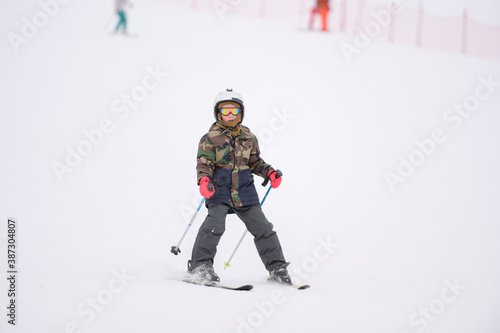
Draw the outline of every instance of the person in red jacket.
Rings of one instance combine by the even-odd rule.
[[[327,21],[329,10],[330,10],[329,5],[329,0],[317,0],[317,2],[316,7],[312,9],[311,14],[309,25],[309,28],[312,29],[314,24],[315,15],[318,14],[320,15],[322,22],[322,26],[321,30],[324,31],[328,31]]]

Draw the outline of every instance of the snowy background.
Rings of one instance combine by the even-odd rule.
[[[0,332],[143,332],[352,332],[395,333],[432,332],[500,332],[500,202],[500,59],[475,57],[375,39],[348,63],[339,45],[353,42],[353,35],[304,30],[308,17],[289,16],[261,19],[238,13],[251,3],[243,0],[222,16],[213,9],[194,9],[184,1],[137,1],[129,13],[130,37],[110,34],[116,22],[111,1],[62,1],[42,28],[29,29],[25,20],[43,22],[42,5],[51,1],[0,1],[1,100],[0,123],[0,257],[3,274],[7,275],[7,219],[17,220],[17,314],[15,327],[7,323],[7,279],[0,283]],[[295,281],[313,285],[307,292],[269,285],[250,236],[245,239],[227,271],[223,267],[244,230],[239,219],[229,216],[214,267],[225,285],[254,284],[252,292],[236,292],[188,285],[181,282],[197,229],[207,213],[203,207],[175,257],[168,250],[177,244],[201,198],[195,182],[195,159],[198,141],[213,121],[212,103],[216,93],[230,86],[244,96],[246,105],[245,124],[260,137],[263,158],[285,174],[281,188],[271,191],[263,210],[278,232]],[[426,1],[427,9],[441,15],[459,15],[466,4],[472,17],[486,23],[500,25],[498,1]],[[21,36],[24,25],[25,41],[14,48],[8,34]]]

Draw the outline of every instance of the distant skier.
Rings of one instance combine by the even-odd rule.
[[[278,188],[282,180],[276,171],[260,157],[260,152],[257,138],[248,127],[242,125],[245,112],[243,99],[241,95],[231,89],[227,89],[216,96],[213,112],[216,122],[210,127],[209,132],[202,137],[199,145],[197,157],[197,178],[200,192],[207,200],[208,215],[199,230],[193,247],[191,260],[188,261],[188,271],[193,279],[202,284],[218,284],[220,280],[213,267],[214,259],[219,241],[225,230],[226,215],[234,213],[244,222],[247,229],[254,237],[254,242],[261,259],[269,273],[272,280],[287,284],[292,284],[287,268],[288,264],[285,260],[277,234],[273,229],[273,225],[267,220],[261,208],[258,195],[254,185],[253,173],[259,175],[270,180],[272,188]]]
[[[121,28],[124,34],[127,34],[127,20],[126,13],[125,11],[127,6],[130,6],[130,2],[127,0],[115,0],[116,10],[119,20],[114,32],[118,32]]]
[[[328,20],[328,14],[330,10],[329,5],[329,0],[317,0],[317,2],[316,7],[313,8],[311,12],[310,20],[309,24],[309,28],[312,29],[314,25],[314,21],[316,14],[319,14],[321,18],[322,22],[321,29],[323,31],[328,31],[327,18]]]

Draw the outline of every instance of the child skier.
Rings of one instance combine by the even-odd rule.
[[[287,268],[288,264],[285,260],[277,234],[273,229],[273,225],[267,220],[261,208],[252,173],[259,175],[269,180],[273,189],[278,188],[282,179],[275,170],[261,158],[257,139],[248,127],[241,125],[244,118],[244,105],[242,96],[231,89],[227,89],[216,96],[214,104],[214,115],[216,122],[210,127],[209,132],[202,137],[199,146],[197,157],[197,178],[201,195],[205,197],[208,210],[208,215],[199,230],[193,247],[191,260],[188,261],[188,271],[193,279],[202,284],[217,285],[220,280],[213,267],[214,259],[219,241],[225,230],[226,214],[234,213],[244,222],[247,229],[254,237],[254,243],[265,267],[269,272],[272,280],[283,283],[292,284]]]

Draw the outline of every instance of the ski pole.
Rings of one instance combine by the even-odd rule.
[[[228,261],[226,262],[224,262],[224,269],[231,267],[230,263],[237,250],[245,237],[248,231],[246,228],[245,230],[239,241],[236,246],[236,247],[233,251]],[[272,188],[270,185],[261,203],[261,207],[262,206],[269,193]]]
[[[225,268],[231,267],[230,262],[246,235],[248,231],[246,228],[244,232],[232,253],[228,261],[223,263]],[[269,193],[272,188],[272,186],[270,186],[267,191],[260,205],[262,207]],[[276,171],[277,175],[277,178],[281,177],[283,173],[279,170]],[[262,185],[266,186],[269,180],[270,179],[266,177]]]
[[[184,233],[179,241],[177,246],[172,246],[170,252],[174,254],[174,255],[178,255],[181,251],[179,247],[182,241],[187,233],[198,213],[202,205],[205,201],[205,197],[204,196],[200,203],[190,221]],[[209,191],[213,191],[213,186],[210,182],[207,186]]]

